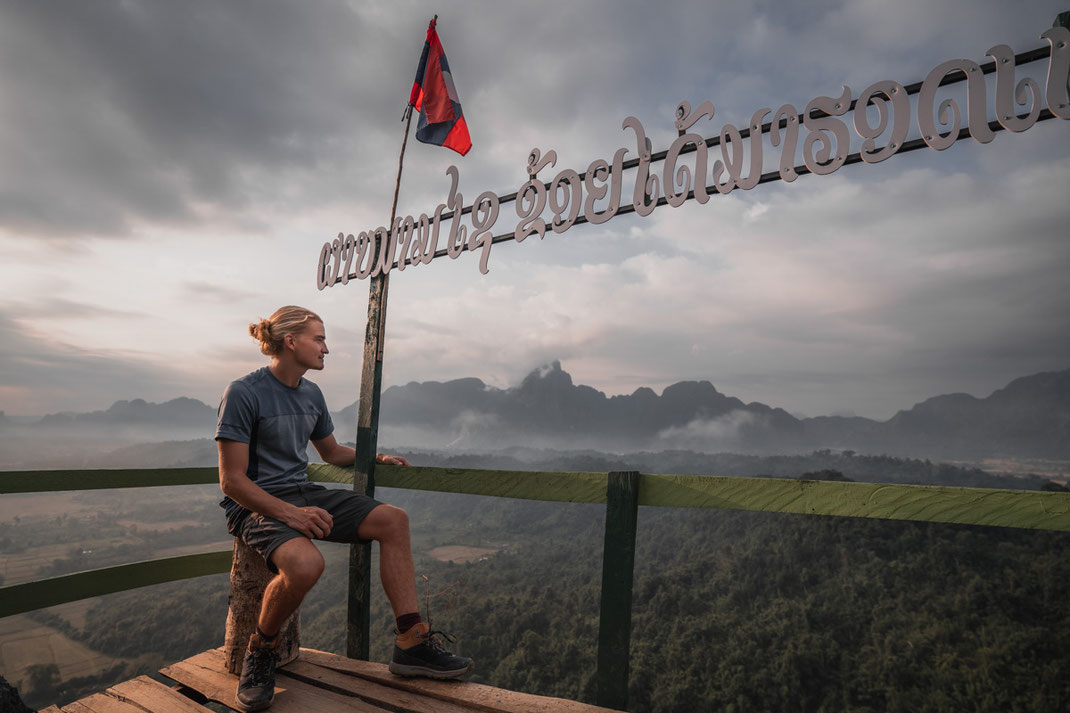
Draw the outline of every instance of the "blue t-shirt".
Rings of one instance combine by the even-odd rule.
[[[231,383],[224,393],[219,408],[215,438],[247,443],[249,447],[248,477],[264,490],[270,492],[307,482],[307,447],[310,440],[319,440],[330,435],[334,429],[323,395],[317,385],[303,378],[297,387],[290,387],[280,382],[266,366]],[[226,496],[220,504],[229,516],[239,505]]]

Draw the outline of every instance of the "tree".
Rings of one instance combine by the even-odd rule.
[[[36,700],[52,700],[56,692],[56,686],[59,681],[59,667],[54,663],[48,664],[33,664],[27,670],[27,681],[30,695]]]

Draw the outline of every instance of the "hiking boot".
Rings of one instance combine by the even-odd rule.
[[[389,668],[391,673],[404,676],[419,676],[440,679],[447,679],[461,677],[474,669],[473,659],[454,655],[444,648],[435,635],[440,634],[451,642],[451,637],[442,632],[432,632],[428,623],[421,622],[404,633],[398,633]]]
[[[276,650],[279,638],[269,643],[262,639],[257,633],[253,633],[244,658],[236,695],[239,706],[245,711],[257,711],[270,707],[274,698],[275,673],[278,657]]]

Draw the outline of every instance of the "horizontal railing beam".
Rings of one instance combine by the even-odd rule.
[[[218,471],[216,467],[190,468],[55,470],[8,471],[0,472],[0,494],[67,491],[119,488],[171,486],[218,483]]]
[[[8,616],[84,599],[157,584],[227,572],[231,569],[232,551],[227,550],[180,556],[114,566],[12,585],[0,588],[0,617]]]
[[[639,505],[653,507],[690,507],[886,519],[1070,531],[1070,493],[935,486],[799,480],[780,478],[642,474]],[[557,502],[605,503],[607,474],[534,471],[508,471],[383,465],[376,468],[378,486]],[[13,471],[0,473],[0,494],[217,483],[217,468],[174,468],[164,469]],[[351,470],[323,464],[309,465],[309,478],[319,482],[351,483]]]
[[[33,493],[121,488],[155,487],[219,483],[218,467],[122,469],[70,469],[14,471],[0,471],[0,494]],[[350,470],[324,464],[311,464],[308,470],[311,479],[323,482],[352,482],[352,475]],[[395,470],[398,466],[381,466],[386,470]]]
[[[1064,531],[1070,531],[1070,493],[857,482],[817,481],[782,478],[641,474],[639,502],[640,506],[705,508],[991,526]],[[606,473],[565,473],[384,466],[377,470],[378,485],[388,487],[563,502],[606,503]],[[313,466],[308,470],[316,480],[344,482],[349,472],[330,466]]]
[[[607,473],[484,470],[412,466],[407,467],[376,465],[376,486],[383,487],[491,496],[554,502],[605,503]],[[314,465],[309,467],[309,477],[320,482],[351,482],[352,475],[350,470],[328,465]]]
[[[786,479],[677,475],[643,475],[639,503],[647,506],[709,508],[815,515],[1006,527],[1045,530],[1070,531],[1070,497],[1069,493],[959,487]]]

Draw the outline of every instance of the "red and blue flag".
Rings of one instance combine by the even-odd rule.
[[[415,137],[421,142],[443,146],[451,149],[464,156],[470,149],[472,144],[445,54],[436,31],[436,20],[432,19],[430,24],[410,96],[410,104],[420,113]]]

